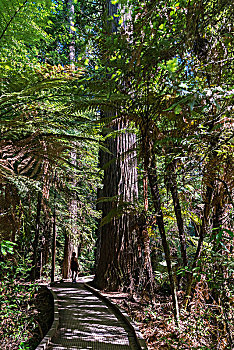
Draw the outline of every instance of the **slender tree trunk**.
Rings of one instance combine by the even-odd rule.
[[[145,125],[145,128],[141,130],[142,136],[142,152],[144,159],[144,169],[147,169],[147,173],[154,207],[156,212],[157,224],[161,238],[162,242],[163,249],[165,256],[169,278],[173,304],[173,311],[176,325],[179,327],[179,310],[176,289],[176,285],[173,273],[171,261],[170,250],[166,235],[165,229],[159,189],[157,176],[157,172],[155,156],[153,149],[152,139],[150,134],[151,130],[149,125]]]
[[[40,224],[41,211],[42,197],[42,193],[38,191],[37,204],[36,222],[35,229],[35,233],[33,245],[33,258],[32,265],[33,263],[32,273],[32,277],[34,281],[37,277],[39,277],[37,272],[38,266],[38,260],[39,256],[38,251],[39,240]]]
[[[53,229],[52,236],[52,259],[51,276],[51,282],[54,282],[55,276],[56,252],[56,190],[55,186],[56,180],[56,174],[55,172],[54,183],[54,201],[53,216],[53,220],[52,231]]]
[[[162,240],[162,244],[165,256],[169,278],[172,296],[173,305],[173,309],[175,320],[176,325],[179,326],[179,310],[176,289],[176,285],[173,273],[170,254],[169,243],[168,245],[165,229],[162,210],[161,206],[160,195],[158,184],[156,169],[156,164],[154,160],[154,156],[153,155],[149,165],[149,169],[148,174],[151,191],[154,207],[156,211],[157,220],[157,224],[160,234]]]
[[[51,276],[51,282],[54,282],[55,277],[55,273],[56,255],[56,209],[54,206],[53,219],[53,224],[52,243],[52,259]]]
[[[74,0],[68,0],[68,5],[69,21],[69,31],[70,35],[69,52],[69,60],[70,64],[74,64],[75,60],[75,44],[74,31],[73,29],[75,25],[74,20],[75,22],[75,15]]]
[[[139,285],[143,286],[144,290],[148,290],[151,298],[154,303],[155,299],[154,297],[155,285],[155,279],[153,274],[153,270],[151,258],[151,254],[150,239],[148,231],[147,222],[148,200],[148,181],[147,170],[145,167],[143,175],[143,190],[144,206],[144,210],[141,214],[138,219],[138,238],[140,242],[143,249],[143,254],[141,254],[142,259],[143,269],[141,272],[141,277],[139,281]]]
[[[146,213],[148,210],[148,185],[147,170],[144,171],[143,184],[144,200],[144,209]]]
[[[51,238],[52,226],[51,228],[52,222],[49,212],[49,210],[46,206],[45,210],[44,225],[43,234],[44,238],[43,245],[43,265],[47,265],[49,261],[49,254]]]
[[[204,197],[204,208],[202,217],[202,221],[200,229],[197,249],[195,255],[190,272],[189,272],[186,291],[184,302],[185,309],[187,309],[189,303],[189,299],[191,299],[191,295],[193,282],[193,272],[196,267],[200,257],[202,250],[204,239],[208,231],[208,227],[210,211],[212,203],[212,197],[214,192],[215,182],[216,175],[218,170],[217,167],[217,163],[218,155],[215,149],[219,140],[216,136],[215,138],[211,140],[210,146],[214,147],[214,151],[211,153],[209,161],[208,161],[204,170],[204,175],[203,180],[206,185],[206,191]],[[215,117],[210,124],[209,122],[209,131],[211,131],[214,126]],[[211,109],[215,116],[214,108]]]
[[[177,222],[177,224],[179,235],[180,244],[182,260],[183,262],[183,266],[185,267],[188,265],[186,249],[186,240],[185,236],[183,219],[181,209],[178,193],[177,187],[176,174],[176,169],[175,164],[173,161],[168,168],[168,175],[169,185],[173,201],[174,209]]]
[[[205,203],[202,220],[202,224],[201,224],[199,237],[197,249],[194,258],[188,277],[186,291],[184,303],[185,309],[188,307],[188,304],[190,297],[192,289],[193,279],[193,272],[196,267],[201,254],[204,241],[204,239],[208,230],[208,222],[211,204],[211,201],[213,193],[214,181],[213,181],[207,186],[206,190],[205,199]]]
[[[72,248],[71,244],[70,235],[67,233],[65,233],[65,237],[64,252],[63,267],[62,271],[63,279],[67,279],[69,278],[70,262],[72,252]]]
[[[152,302],[155,302],[154,291],[155,293],[155,279],[153,273],[152,263],[151,258],[151,254],[150,239],[148,231],[147,220],[146,213],[143,212],[138,219],[138,239],[140,242],[141,249],[143,250],[143,254],[140,254],[141,258],[143,258],[142,260],[143,268],[141,272],[141,276],[139,282],[139,284],[143,287],[144,291],[147,290],[149,291]],[[138,263],[139,265],[139,260]]]
[[[43,232],[41,242],[41,258],[40,279],[42,276],[44,267],[48,263],[49,257],[49,251],[51,239],[51,222],[50,211],[48,202],[49,200],[51,183],[50,178],[51,178],[50,173],[51,175],[49,164],[49,162],[45,160],[44,165],[43,183],[42,198],[42,206],[44,215],[43,216]],[[45,146],[45,152],[46,150],[46,144]]]

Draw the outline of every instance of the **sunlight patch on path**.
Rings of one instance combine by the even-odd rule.
[[[137,349],[133,336],[127,327],[125,323],[118,319],[110,308],[101,300],[85,288],[82,284],[92,280],[89,278],[79,278],[78,283],[74,284],[70,282],[63,282],[57,283],[52,287],[53,291],[57,294],[59,315],[60,321],[59,328],[48,349],[59,350],[110,350],[124,350]]]

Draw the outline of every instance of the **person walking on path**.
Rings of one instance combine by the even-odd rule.
[[[74,251],[72,254],[70,267],[72,272],[72,282],[75,283],[76,281],[77,276],[78,272],[78,261],[76,257],[76,253]]]

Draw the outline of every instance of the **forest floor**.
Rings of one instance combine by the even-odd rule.
[[[182,292],[178,293],[180,308],[181,326],[180,333],[173,322],[172,303],[171,297],[167,289],[162,289],[155,293],[155,299],[153,303],[147,294],[140,296],[136,294],[131,295],[127,293],[117,292],[108,293],[102,292],[103,295],[108,297],[126,311],[130,317],[138,326],[148,345],[148,350],[171,350],[175,349],[184,350],[231,350],[231,346],[228,343],[228,327],[225,326],[224,318],[220,306],[210,301],[205,285],[202,280],[197,286],[189,312],[183,312],[182,304],[183,296]],[[2,289],[2,293],[1,302],[4,306],[0,315],[1,326],[0,329],[0,350],[34,350],[51,327],[53,320],[53,297],[45,285],[36,286],[31,292],[30,285],[11,282]],[[229,319],[229,333],[232,333],[234,324],[233,320]]]
[[[143,336],[147,343],[149,350],[171,350],[175,349],[182,350],[231,350],[227,340],[227,330],[215,315],[219,314],[219,305],[209,304],[209,297],[202,281],[195,290],[193,303],[191,303],[189,312],[184,312],[182,306],[183,296],[182,291],[178,293],[180,307],[181,327],[180,332],[173,322],[172,303],[170,293],[165,289],[159,290],[155,295],[155,299],[153,303],[147,294],[141,295],[124,293],[120,292],[102,292],[103,295],[108,297],[126,311],[132,320],[134,320],[140,329]],[[35,328],[29,343],[31,344],[30,349],[33,349],[33,344],[38,343],[48,331],[53,321],[53,299],[50,293],[45,286],[41,286],[38,292],[34,297],[33,301],[34,317],[37,327]]]
[[[178,347],[179,343],[179,333],[176,329],[172,320],[172,310],[171,312],[172,304],[169,296],[157,295],[157,302],[154,307],[150,304],[148,299],[144,300],[135,295],[134,296],[127,293],[110,292],[112,293],[102,292],[103,295],[109,298],[120,307],[127,312],[131,319],[135,321],[148,345],[149,350],[187,349],[184,347]]]
[[[213,314],[218,312],[218,306],[212,305],[210,312],[207,313],[207,300],[204,300],[203,295],[195,295],[195,300],[189,312],[183,312],[182,306],[180,315],[181,325],[180,332],[175,325],[173,319],[171,296],[163,290],[155,295],[155,301],[153,306],[147,297],[143,298],[136,295],[130,295],[127,293],[107,293],[101,293],[109,298],[127,312],[130,317],[139,327],[143,336],[147,343],[149,350],[171,350],[175,349],[184,350],[227,350],[231,348],[227,340],[227,332],[213,316]],[[183,298],[179,292],[178,296],[181,307]]]
[[[2,290],[1,298],[2,308],[0,315],[0,321],[1,325],[0,330],[0,350],[34,350],[47,333],[53,323],[54,309],[54,303],[52,295],[46,287],[46,285],[39,285],[32,289],[30,288],[33,284],[22,283],[18,281],[14,281],[14,283],[8,284],[7,289]]]

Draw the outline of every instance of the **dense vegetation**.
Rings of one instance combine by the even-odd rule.
[[[232,63],[233,58],[232,1],[213,0],[127,1],[91,1],[63,0],[10,1],[0,0],[0,236],[1,251],[0,273],[1,281],[0,318],[1,322],[0,343],[2,349],[35,349],[36,340],[30,342],[38,325],[34,313],[33,299],[38,291],[37,282],[69,277],[69,260],[73,249],[78,253],[82,274],[92,274],[96,271],[95,282],[98,287],[108,290],[124,290],[135,303],[127,309],[141,323],[151,349],[231,349],[233,345],[233,158],[233,96]]]

